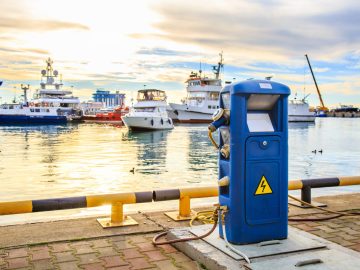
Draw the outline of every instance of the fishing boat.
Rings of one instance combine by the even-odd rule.
[[[167,108],[166,97],[165,91],[154,89],[146,89],[142,90],[139,90],[137,96],[137,102],[130,110],[130,112],[122,117],[123,122],[129,129],[134,130],[163,130],[170,129],[174,128],[172,120],[168,115],[166,109]]]
[[[0,107],[0,124],[55,124],[64,123],[71,121],[80,120],[82,116],[82,112],[80,106],[80,102],[79,98],[72,95],[72,91],[62,90],[63,83],[60,74],[60,78],[58,81],[58,76],[59,74],[57,70],[53,70],[52,65],[53,61],[49,58],[46,60],[47,68],[41,71],[42,79],[41,77],[40,87],[36,92],[34,99],[28,100],[27,95],[30,85],[25,86],[21,85],[21,87],[24,92],[24,101],[20,103],[16,103],[2,104]]]
[[[219,94],[222,88],[222,82],[220,78],[220,73],[223,66],[223,58],[221,52],[220,59],[217,66],[213,66],[215,78],[209,78],[202,75],[202,71],[200,68],[199,72],[192,72],[186,82],[187,97],[182,100],[182,104],[170,103],[171,110],[169,113],[173,118],[173,120],[183,123],[210,123],[212,120],[212,116],[215,110],[219,108]]]
[[[291,122],[315,122],[315,118],[316,118],[315,112],[311,112],[309,108],[309,104],[306,102],[306,98],[308,95],[303,98],[304,99],[299,99],[295,98],[291,100],[289,100],[288,107],[288,121]]]
[[[122,118],[125,114],[129,112],[129,108],[124,106],[120,106],[110,111],[101,111],[97,113],[94,115],[85,115],[81,118],[86,122],[99,123],[122,124]]]

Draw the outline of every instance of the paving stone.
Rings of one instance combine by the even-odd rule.
[[[46,245],[39,245],[37,246],[33,246],[29,248],[29,250],[30,252],[35,251],[48,251],[51,249]]]
[[[150,242],[146,242],[144,243],[138,243],[135,245],[139,248],[140,252],[147,251],[151,251],[159,249]]]
[[[74,246],[75,252],[76,255],[85,254],[93,253],[96,251],[89,245],[79,245],[75,247]]]
[[[131,239],[131,243],[141,243],[148,242],[148,239],[142,235],[135,235],[137,236],[133,236]]]
[[[175,266],[172,260],[166,260],[162,261],[158,261],[153,263],[161,270],[176,270],[180,269],[179,267]]]
[[[60,252],[71,251],[72,249],[69,244],[70,243],[57,243],[49,245],[50,248],[52,252]]]
[[[344,227],[346,228],[340,228],[339,230],[346,232],[348,234],[352,235],[356,235],[360,233],[359,231],[356,231],[352,229],[348,228]]]
[[[13,249],[7,250],[8,254],[8,258],[15,258],[24,257],[28,256],[28,249],[26,248],[20,248],[16,249]]]
[[[123,260],[120,256],[112,256],[108,257],[104,257],[100,259],[103,260],[105,264],[104,265],[106,268],[113,267],[128,265],[128,263]]]
[[[169,244],[164,244],[166,245],[161,245],[159,246],[166,254],[171,253],[178,252],[178,250]]]
[[[343,239],[343,238],[336,236],[338,237],[327,238],[327,240],[334,242],[342,246],[347,247],[355,244],[353,243]]]
[[[120,254],[112,247],[100,247],[102,248],[97,248],[97,252],[99,253],[99,257],[103,257],[114,256]]]
[[[93,264],[89,264],[81,265],[82,268],[86,270],[101,270],[105,269],[101,263],[91,263]]]
[[[30,266],[26,257],[20,257],[22,258],[18,258],[8,259],[6,260],[8,264],[8,269],[14,269],[28,267]]]
[[[134,248],[134,245],[131,244],[127,241],[119,241],[117,242],[113,242],[117,248],[121,249],[125,249]]]
[[[150,262],[155,261],[159,261],[168,259],[169,258],[165,256],[159,251],[158,250],[154,251],[144,252],[144,254],[146,254],[149,258],[149,260]]]
[[[176,264],[188,261],[191,261],[191,259],[184,254],[180,252],[175,252],[177,253],[172,253],[168,255],[173,258],[175,260]]]
[[[66,252],[54,253],[54,255],[56,259],[57,262],[65,262],[76,261],[77,259],[72,252],[68,251]]]
[[[131,270],[130,265],[125,265],[127,266],[122,266],[110,268],[105,268],[108,270],[130,270],[130,268]]]
[[[34,261],[38,260],[51,259],[51,257],[49,253],[48,249],[38,249],[40,250],[35,250],[31,251],[31,260]]]
[[[360,243],[357,244],[348,246],[348,248],[350,248],[356,251],[360,252]]]
[[[60,270],[77,270],[81,268],[75,263],[77,262],[65,262],[63,263],[59,263],[58,266]]]
[[[335,234],[337,235],[336,236],[343,238],[344,240],[348,240],[349,241],[354,242],[354,243],[359,241],[360,243],[360,239],[357,237],[352,236],[354,235],[350,235],[344,232],[339,232]]]
[[[80,265],[83,264],[100,263],[100,261],[97,257],[96,253],[92,253],[88,254],[83,254],[75,256],[81,261],[79,263]]]
[[[341,228],[344,226],[342,224],[332,223],[334,222],[329,222],[325,224],[331,228],[336,229]]]
[[[142,257],[142,258],[131,259],[127,260],[130,264],[132,266],[131,269],[144,269],[153,268],[154,266],[155,265],[151,265],[146,259]]]
[[[316,227],[318,229],[326,232],[327,233],[334,233],[338,231],[338,230],[333,229],[325,225],[320,226]]]
[[[136,258],[143,257],[143,256],[137,249],[133,248],[134,249],[125,249],[121,251],[123,253],[125,261],[126,260]]]
[[[94,240],[90,241],[91,244],[93,248],[97,248],[108,247],[112,246],[112,243],[108,243],[110,242],[106,239],[96,239],[98,240]]]
[[[309,232],[318,236],[326,239],[332,237],[334,237],[334,235],[332,235],[323,231],[319,230],[315,231],[311,231]]]
[[[45,259],[41,260],[37,260],[32,262],[33,268],[33,269],[37,270],[41,270],[54,269],[54,264],[51,259]]]

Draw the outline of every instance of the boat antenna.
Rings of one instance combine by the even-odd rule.
[[[27,97],[27,91],[29,90],[30,86],[29,84],[25,85],[21,84],[21,89],[23,90],[24,94],[24,103],[27,103],[28,102]]]
[[[221,61],[219,61],[217,66],[211,66],[213,67],[213,71],[215,75],[215,78],[218,79],[219,79],[220,74],[221,70],[222,67],[223,69],[223,53],[222,50],[220,54],[219,52],[220,60]]]
[[[202,69],[202,63],[200,60],[199,67],[200,65],[199,74],[201,75],[199,75],[201,79]]]

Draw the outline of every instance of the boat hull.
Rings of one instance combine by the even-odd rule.
[[[174,104],[170,103],[171,108],[172,107],[173,111],[171,115],[176,115],[176,118],[172,118],[174,122],[187,123],[211,123],[212,121],[212,115],[214,110],[210,112],[206,112],[196,111],[189,109],[186,108],[186,105],[182,105]]]
[[[316,115],[302,115],[304,116],[298,115],[289,115],[288,118],[288,122],[315,122],[316,117],[314,116]]]
[[[38,124],[40,125],[45,124],[49,125],[50,124],[62,124],[67,123],[67,119],[66,116],[38,116],[18,115],[0,115],[0,125],[34,125]]]
[[[124,124],[130,129],[135,131],[137,130],[141,131],[146,130],[166,130],[173,129],[173,123],[171,119],[170,118],[152,117],[129,116],[128,116],[124,116],[122,119]]]

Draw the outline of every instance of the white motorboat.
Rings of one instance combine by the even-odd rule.
[[[187,96],[181,104],[170,103],[172,111],[168,112],[175,122],[176,121],[183,123],[208,123],[212,121],[212,116],[215,110],[219,108],[219,94],[222,88],[222,83],[220,77],[220,72],[223,65],[223,61],[222,54],[220,54],[220,60],[217,66],[213,66],[213,70],[216,78],[210,78],[202,76],[202,72],[200,69],[199,73],[191,72],[189,79],[186,81],[187,85]]]
[[[300,100],[295,97],[293,100],[289,100],[288,107],[288,121],[291,122],[315,122],[315,118],[316,118],[315,112],[311,112],[309,109],[309,105],[306,101],[304,96],[304,98]]]
[[[143,90],[139,90],[137,97],[137,103],[131,108],[129,113],[122,117],[123,122],[129,129],[136,130],[163,130],[170,129],[174,128],[172,120],[168,115],[166,109],[167,105],[165,92],[160,90],[154,89],[147,89]]]

